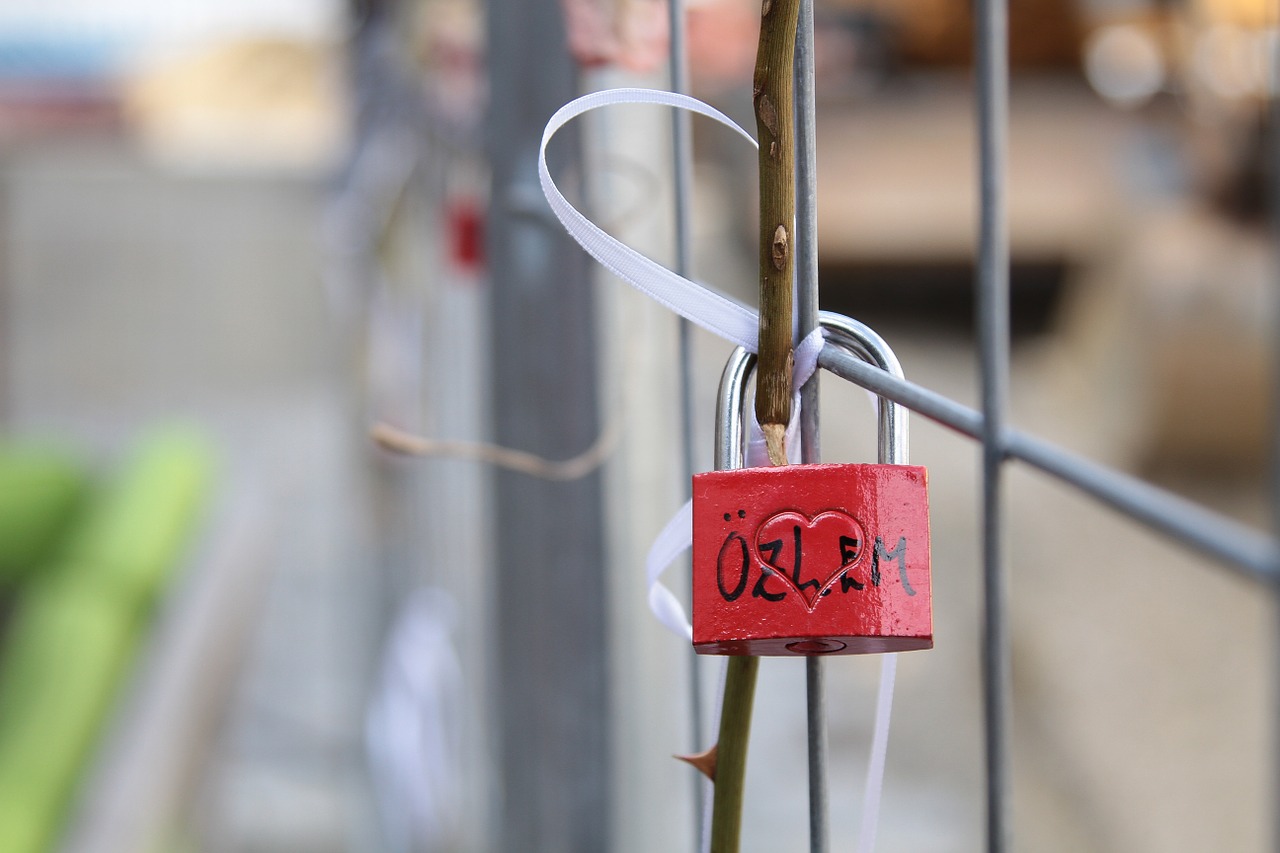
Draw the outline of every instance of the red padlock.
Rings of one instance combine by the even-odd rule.
[[[824,464],[742,469],[742,414],[747,380],[754,365],[754,356],[739,348],[730,359],[721,382],[716,470],[693,477],[693,641],[697,653],[741,655],[825,655],[905,651],[932,648],[932,625],[927,473],[923,467],[906,465],[906,411],[881,400],[879,464]],[[823,313],[828,339],[866,360],[901,375],[896,359],[880,337],[857,321]]]

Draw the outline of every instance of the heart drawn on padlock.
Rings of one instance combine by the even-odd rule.
[[[771,516],[757,528],[754,543],[758,559],[780,580],[793,590],[811,613],[824,595],[848,569],[859,561],[865,548],[865,533],[862,526],[855,518],[840,510],[826,510],[811,517],[796,511],[785,511]],[[861,583],[853,582],[852,586],[861,589]]]

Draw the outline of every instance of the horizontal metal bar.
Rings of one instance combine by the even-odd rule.
[[[1221,561],[1248,579],[1274,584],[1280,577],[1280,550],[1269,536],[1191,501],[1010,427],[1004,431],[1002,443],[1006,457],[1020,460],[1072,486],[1144,524]],[[967,436],[981,439],[983,415],[942,395],[885,372],[829,343],[820,354],[819,364],[836,375]]]
[[[820,353],[818,365],[838,376],[970,437],[980,438],[983,420],[979,412],[955,402],[942,395],[890,374],[847,352],[841,347],[828,342]]]

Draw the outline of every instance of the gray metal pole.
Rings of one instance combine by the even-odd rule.
[[[1266,135],[1266,154],[1270,167],[1269,206],[1272,246],[1272,262],[1276,270],[1280,270],[1280,54],[1273,46],[1268,61],[1268,97],[1265,129]],[[1271,802],[1280,801],[1280,572],[1270,582],[1272,602],[1272,678],[1270,698],[1272,719]],[[1274,542],[1280,543],[1280,380],[1273,378],[1271,407],[1272,429],[1270,497],[1272,515],[1271,534]],[[1280,377],[1280,276],[1272,281],[1273,316],[1272,341],[1272,362],[1277,371],[1272,377]],[[1280,810],[1273,809],[1270,828],[1272,849],[1280,853]]]
[[[594,853],[611,848],[608,663],[601,482],[598,473],[570,482],[553,483],[510,472],[496,473],[492,532],[496,572],[492,609],[493,665],[499,769],[497,849]],[[487,244],[492,291],[492,408],[494,439],[501,444],[555,458],[569,458],[591,443],[597,434],[594,316],[587,257],[565,235],[546,206],[535,176],[538,145],[547,117],[576,94],[576,73],[567,53],[559,0],[491,0],[487,6],[491,94],[486,137],[493,178]],[[578,160],[570,133],[551,150],[553,173]],[[443,542],[438,556],[448,559]]]
[[[692,200],[693,159],[690,114],[684,110],[674,110],[672,117],[672,145],[674,193],[675,272],[692,278]],[[690,496],[692,479],[695,472],[694,389],[692,366],[692,323],[681,317],[678,322],[678,350],[682,460],[686,497]],[[683,94],[689,93],[684,0],[671,0],[668,4],[670,38],[669,71],[671,91]],[[698,656],[689,650],[690,725],[691,753],[704,750],[702,686],[701,670]],[[694,850],[699,848],[708,816],[704,812],[704,790],[709,783],[698,771],[691,771],[694,815]]]
[[[816,196],[816,125],[813,0],[801,0],[795,55],[797,229],[797,308],[800,336],[806,335],[818,325],[819,308]],[[806,682],[810,846],[811,853],[825,853],[829,848],[829,822],[827,772],[828,738],[825,710],[824,662],[818,657],[807,657],[806,662]],[[802,388],[801,427],[803,461],[808,464],[820,461],[818,405],[818,375],[816,371]]]
[[[816,120],[813,42],[814,34],[813,0],[801,0],[795,57],[796,72],[795,93],[797,124],[796,128],[797,212],[798,224],[796,242],[797,295],[796,299],[799,333],[802,338],[819,325],[819,308],[816,191]],[[820,446],[818,406],[819,372],[815,372],[802,388],[801,426],[803,462],[820,462]]]
[[[1007,588],[1003,538],[1002,495],[1002,467],[1005,456],[1005,426],[1009,356],[1009,250],[1006,219],[1005,194],[1008,76],[1006,0],[979,0],[975,10],[980,210],[977,316],[980,347],[983,420],[982,445],[982,534],[984,565],[984,618],[982,639],[988,850],[997,853],[1011,849],[1009,818],[1010,772],[1008,755],[1011,694],[1010,642],[1007,624]]]

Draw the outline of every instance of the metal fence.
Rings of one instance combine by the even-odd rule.
[[[1010,726],[1011,710],[1010,640],[1005,545],[1004,473],[1007,462],[1020,461],[1076,489],[1104,505],[1202,553],[1277,596],[1280,586],[1280,540],[1162,489],[1068,451],[1010,426],[1007,415],[1010,365],[1010,247],[1007,233],[1008,21],[1006,0],[980,0],[974,5],[980,223],[977,251],[976,313],[981,371],[981,411],[871,366],[830,345],[818,361],[828,371],[981,443],[984,604],[982,644],[986,787],[987,850],[1011,850]],[[489,4],[491,51],[497,47],[495,33],[507,38],[506,50],[496,51],[511,78],[524,74],[523,88],[500,94],[508,121],[488,152],[495,163],[492,244],[495,234],[519,233],[521,240],[504,239],[494,253],[495,295],[505,252],[548,238],[546,216],[528,197],[535,193],[529,138],[573,86],[571,70],[561,60],[550,32],[526,68],[510,59],[527,39],[518,14],[536,20],[556,3],[497,0]],[[803,332],[817,324],[817,273],[813,63],[813,0],[803,0],[797,49],[798,157],[798,304]],[[518,839],[546,838],[546,823],[577,825],[577,834],[560,849],[599,849],[608,828],[593,806],[606,799],[607,777],[594,763],[607,750],[593,729],[585,776],[566,774],[557,781],[592,779],[588,808],[550,818],[531,814],[545,806],[507,801],[501,834]],[[807,659],[810,743],[810,847],[814,852],[828,850],[823,661]],[[673,124],[675,271],[687,275],[691,266],[691,143],[687,117],[679,114]],[[679,345],[685,474],[694,472],[690,325],[682,323]],[[599,681],[600,653],[579,642],[572,652],[588,656],[590,665],[564,664],[555,673],[566,693]],[[671,0],[671,86],[686,91],[683,0]],[[805,461],[817,461],[816,383],[805,387]],[[503,518],[542,511],[553,517],[563,509],[554,502],[532,498],[506,501]],[[691,741],[704,742],[706,709],[698,705],[703,689],[692,666]],[[499,726],[506,741],[530,746],[518,706]],[[579,732],[557,732],[563,738],[540,746],[547,753],[562,753],[568,744],[583,755]],[[504,665],[507,675],[534,671],[520,647]],[[514,333],[525,320],[520,310],[495,301],[495,311],[505,313]],[[527,597],[544,594],[534,588],[501,603],[512,614],[527,606]],[[574,417],[595,410],[590,400],[560,407],[557,416]],[[575,263],[553,273],[581,284],[582,268]],[[581,577],[594,576],[596,554],[583,555]],[[531,399],[525,417],[543,417],[545,400]],[[555,456],[585,443],[577,438],[545,451]],[[551,687],[526,684],[526,705]],[[504,532],[512,548],[523,547],[528,538]],[[529,770],[544,756],[515,756]],[[559,427],[539,423],[539,429],[558,436]],[[593,638],[606,633],[602,626],[592,623]],[[512,347],[527,362],[532,351]],[[508,258],[508,266],[523,269],[521,261]],[[498,775],[515,778],[504,764]],[[692,793],[700,808],[700,783]],[[1273,514],[1280,533],[1280,505]],[[556,787],[545,775],[543,790]]]
[[[836,375],[982,443],[981,526],[984,590],[982,649],[986,787],[986,848],[994,853],[1013,849],[1011,830],[1010,724],[1012,699],[1003,477],[1006,463],[1018,460],[1071,486],[1116,511],[1195,549],[1255,582],[1269,595],[1280,595],[1280,541],[1176,495],[1011,427],[1007,419],[1010,364],[1010,257],[1006,196],[1009,66],[1007,0],[978,0],[974,7],[976,113],[978,130],[979,229],[977,250],[976,315],[981,373],[981,412],[887,373],[828,343],[818,364]],[[802,0],[800,30],[797,46],[798,286],[802,333],[814,327],[817,318],[816,211],[813,74],[813,0]],[[807,658],[810,761],[810,848],[815,853],[828,850],[825,768],[826,750],[821,659]],[[687,132],[677,120],[675,136],[676,222],[680,234],[688,228],[687,195]],[[682,3],[673,0],[673,85],[681,87]],[[816,461],[815,405],[804,407],[806,461]],[[1273,472],[1273,492],[1280,479],[1280,461]],[[1274,845],[1280,845],[1280,832],[1273,830]],[[1273,514],[1280,532],[1280,507]]]

